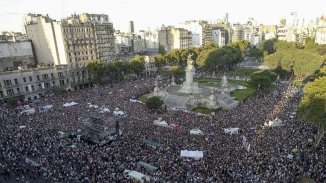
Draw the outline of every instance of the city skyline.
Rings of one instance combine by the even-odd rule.
[[[183,0],[177,1],[167,0],[162,3],[160,1],[142,0],[135,1],[129,0],[122,0],[110,1],[98,0],[97,3],[85,0],[61,0],[57,1],[51,0],[47,1],[37,0],[18,0],[6,1],[0,0],[2,5],[0,9],[0,23],[1,21],[0,31],[22,31],[23,25],[23,14],[32,13],[48,14],[51,18],[59,20],[72,14],[86,13],[107,14],[110,20],[113,24],[116,30],[127,31],[128,27],[129,21],[134,21],[135,31],[137,32],[148,27],[153,29],[162,25],[174,25],[189,20],[197,20],[201,19],[208,20],[213,20],[222,19],[226,13],[229,13],[229,21],[234,23],[238,22],[243,23],[251,17],[255,18],[258,23],[269,24],[278,24],[280,19],[289,17],[290,12],[297,12],[299,18],[307,21],[316,19],[326,13],[322,6],[317,6],[322,4],[322,0],[310,0],[308,4],[303,1],[285,1],[277,0],[272,3],[262,3],[258,0],[238,1],[234,0],[230,1],[223,0],[218,2],[210,0],[203,0],[198,3],[194,3]]]

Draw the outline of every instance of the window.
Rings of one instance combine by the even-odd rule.
[[[23,77],[23,82],[26,83],[26,79],[27,78]]]
[[[31,85],[31,90],[34,91],[34,85]]]
[[[32,82],[32,77],[30,75],[29,78],[30,82]]]
[[[8,86],[12,85],[11,80],[5,80],[4,82],[5,86]]]
[[[30,91],[29,90],[27,86],[25,88],[26,92]]]
[[[51,73],[51,78],[54,79],[54,75],[55,74]]]
[[[16,79],[14,79],[16,85],[17,83],[18,85],[18,80]]]
[[[20,94],[20,88],[15,88],[17,89],[17,93]]]
[[[53,88],[55,85],[55,81],[53,81]]]
[[[40,77],[41,76],[37,75],[37,81],[40,81]]]

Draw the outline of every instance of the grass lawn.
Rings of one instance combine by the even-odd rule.
[[[193,107],[192,111],[195,112],[204,114],[209,115],[213,112],[216,112],[222,109],[212,109],[201,106],[198,106],[194,108]]]
[[[221,79],[207,78],[198,78],[194,80],[198,82],[198,83],[203,84],[209,86],[221,86],[222,79],[221,81]],[[247,87],[249,86],[249,83],[247,81],[237,80],[228,80],[228,83],[233,84],[241,85]]]
[[[141,102],[146,103],[146,101],[149,99],[145,96],[143,95],[138,98]]]
[[[245,89],[237,89],[231,92],[230,94],[231,96],[237,98],[235,99],[239,101],[242,102],[248,98],[249,97],[255,94],[256,93],[256,89],[252,88],[249,88]]]
[[[245,77],[249,77],[251,76],[253,72],[259,71],[259,69],[247,68],[239,68],[235,70],[234,70],[229,73],[229,75],[234,76]]]

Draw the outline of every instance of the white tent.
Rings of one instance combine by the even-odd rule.
[[[128,170],[124,170],[123,174],[126,179],[134,179],[140,182],[141,182],[145,181],[142,179],[147,179],[145,180],[150,181],[150,177],[146,175],[136,171]]]
[[[225,128],[224,131],[226,133],[228,133],[232,135],[232,134],[239,133],[239,128]]]
[[[77,105],[77,103],[75,102],[71,102],[69,103],[70,102],[66,103],[62,106],[67,107]]]
[[[19,126],[19,129],[23,129],[27,127],[26,126]]]
[[[154,125],[156,125],[164,127],[168,127],[168,123],[165,121],[161,121],[155,120],[154,123]]]
[[[54,106],[52,105],[47,105],[42,107],[44,108],[42,109],[50,109]]]
[[[268,121],[270,122],[264,124],[264,126],[269,127],[274,127],[281,126],[285,125],[281,122],[283,121],[281,120],[277,118],[273,120]]]
[[[116,115],[123,115],[126,114],[122,111],[113,111],[113,114]]]
[[[196,128],[191,130],[190,129],[190,134],[201,135],[203,135],[203,133],[200,129]]]
[[[21,114],[26,113],[28,115],[35,113],[35,108],[28,108],[26,109],[21,111]]]
[[[188,157],[192,158],[197,159],[203,158],[203,151],[195,151],[181,150],[180,156],[183,157]]]

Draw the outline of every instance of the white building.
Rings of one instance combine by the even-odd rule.
[[[141,31],[140,32],[140,36],[141,36],[143,40],[144,38],[145,47],[145,51],[156,53],[157,53],[159,48],[158,35],[158,30],[154,30],[154,31],[149,30],[145,31],[143,30]]]
[[[213,43],[215,43],[219,45],[219,47],[222,47],[226,45],[225,35],[225,31],[222,29],[218,29],[214,30],[213,28],[211,38]]]
[[[44,65],[55,65],[68,64],[65,54],[65,50],[63,42],[63,37],[61,27],[61,23],[54,20],[50,19],[48,15],[44,16],[39,14],[27,14],[24,18],[25,29],[28,39],[32,40],[32,42],[35,52],[37,64]]]
[[[204,44],[202,43],[203,39],[203,26],[202,26],[200,21],[192,20],[194,21],[187,21],[183,23],[180,24],[179,27],[186,29],[191,32],[192,44],[192,46],[196,47],[200,47]]]
[[[326,44],[326,17],[322,17],[320,18],[319,19],[317,29],[316,31],[316,35],[315,42],[319,44]]]
[[[156,73],[157,69],[157,67],[155,65],[155,61],[154,56],[150,55],[152,56],[144,56],[145,64],[145,75],[154,75]]]
[[[181,28],[176,28],[169,26],[168,27],[162,26],[161,30],[159,32],[159,44],[164,46],[166,51],[169,51],[173,49],[185,49],[190,48],[192,42],[191,41],[191,32],[185,29]]]

